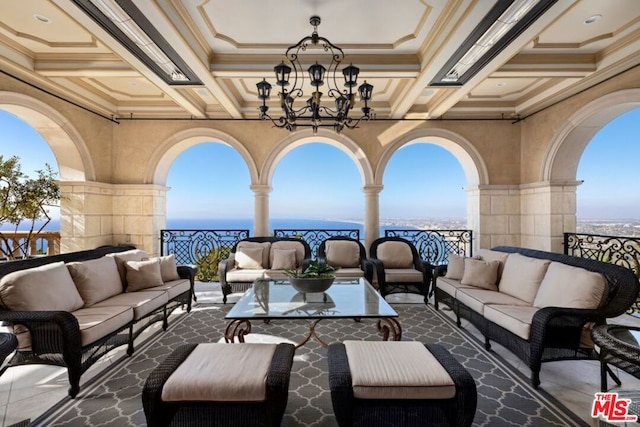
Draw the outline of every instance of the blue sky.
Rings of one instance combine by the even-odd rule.
[[[361,177],[351,158],[337,148],[326,144],[312,143],[293,149],[278,164],[273,177],[270,205],[271,218],[346,219],[362,219],[364,208]],[[639,136],[640,107],[618,117],[598,132],[586,148],[579,165],[577,178],[585,183],[578,187],[578,218],[640,218],[640,166],[640,140]],[[188,149],[177,158],[170,171],[167,183],[171,188],[167,196],[167,218],[252,218],[254,206],[248,171],[239,153],[223,143],[204,143]],[[384,175],[384,189],[380,195],[380,218],[465,218],[466,211],[465,177],[457,160],[447,151],[427,141],[403,147],[390,160]],[[12,155],[20,156],[24,173],[31,173],[49,162],[57,171],[57,163],[49,147],[35,130],[11,114],[0,111],[0,153],[6,158]]]

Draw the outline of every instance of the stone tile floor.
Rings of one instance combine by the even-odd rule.
[[[52,406],[66,396],[68,386],[66,369],[39,365],[9,368],[0,378],[0,427],[6,427],[28,419],[34,420]],[[563,361],[543,364],[541,376],[541,388],[553,396],[591,425],[599,425],[589,416],[594,395],[600,389],[600,370],[598,361]],[[221,303],[221,295],[218,284],[198,283],[195,288],[199,303]],[[83,382],[88,380],[124,354],[125,346],[111,352],[82,376]],[[528,377],[529,369],[513,354],[499,345],[494,344],[492,349]],[[623,388],[640,388],[640,380],[614,368],[623,382]],[[406,294],[388,296],[388,301],[401,303],[420,302],[420,296]],[[625,315],[610,322],[635,325],[640,325],[640,319]],[[143,340],[161,327],[158,321],[137,339]],[[463,327],[479,335],[473,326],[463,321]],[[229,303],[234,303],[240,294],[230,296]],[[610,387],[616,383],[609,379]]]

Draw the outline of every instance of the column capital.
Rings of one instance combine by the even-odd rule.
[[[384,186],[382,185],[367,185],[362,188],[363,193],[368,194],[366,195],[375,194],[379,194],[382,190]]]
[[[249,186],[252,192],[253,191],[256,195],[259,194],[267,194],[271,192],[273,188],[269,185],[263,184],[253,184]]]

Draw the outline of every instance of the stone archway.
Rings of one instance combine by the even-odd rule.
[[[485,196],[489,182],[487,166],[478,151],[468,140],[456,133],[445,129],[416,129],[397,139],[388,146],[382,154],[377,164],[375,172],[375,184],[382,189],[384,173],[393,154],[406,145],[421,142],[433,144],[443,148],[451,153],[459,162],[465,175],[467,184],[466,188],[467,194],[467,227],[474,231],[474,245],[476,249],[487,239],[483,234],[484,229],[489,228],[481,219],[481,201]]]
[[[315,135],[311,130],[299,131],[289,135],[273,148],[263,163],[260,174],[260,185],[255,186],[256,198],[256,235],[265,234],[269,228],[269,216],[268,195],[271,190],[271,183],[275,169],[282,158],[296,148],[309,143],[324,143],[336,147],[345,153],[354,163],[361,177],[365,199],[365,213],[364,224],[365,242],[369,242],[372,231],[375,227],[377,232],[377,215],[373,216],[373,205],[371,205],[370,190],[374,183],[374,173],[366,155],[360,146],[348,137],[325,129],[319,129]]]
[[[629,89],[615,92],[601,97],[587,104],[574,113],[554,136],[545,155],[542,166],[540,182],[572,182],[576,181],[577,168],[584,149],[599,130],[616,117],[625,112],[640,106],[640,89]]]
[[[39,133],[51,148],[58,164],[61,181],[95,181],[95,170],[88,150],[81,136],[69,120],[52,107],[45,103],[30,96],[14,92],[0,91],[0,108],[22,119]]]

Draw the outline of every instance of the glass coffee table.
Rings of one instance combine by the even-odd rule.
[[[402,335],[400,323],[396,320],[398,314],[364,278],[346,279],[337,277],[332,286],[323,293],[300,293],[286,280],[275,280],[261,279],[254,282],[252,286],[231,309],[225,317],[229,322],[225,331],[225,342],[244,342],[244,338],[251,330],[251,321],[256,320],[268,322],[272,320],[307,320],[309,325],[309,334],[295,347],[298,348],[314,338],[325,348],[328,344],[316,335],[315,326],[324,319],[353,319],[357,321],[364,318],[378,319],[377,326],[383,340],[391,339],[399,341]]]

